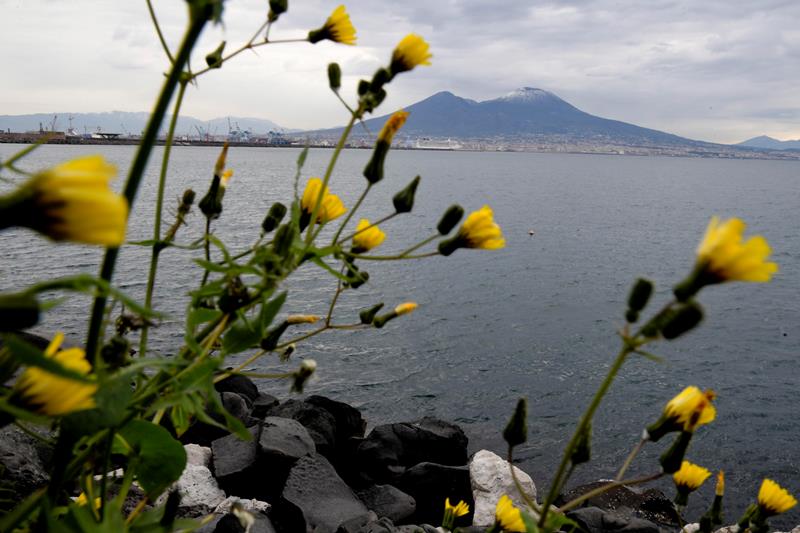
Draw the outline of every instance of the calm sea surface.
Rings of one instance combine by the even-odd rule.
[[[665,365],[635,358],[627,363],[595,420],[593,462],[576,473],[575,481],[612,477],[645,426],[653,421],[666,401],[688,384],[718,391],[718,420],[698,432],[688,457],[712,469],[724,468],[729,482],[728,520],[736,519],[764,476],[773,477],[796,494],[800,492],[800,163],[788,162],[513,153],[391,152],[385,180],[375,187],[362,212],[372,220],[391,211],[391,196],[417,174],[423,175],[414,212],[386,225],[387,240],[379,252],[397,252],[431,234],[444,208],[457,201],[469,211],[490,204],[507,238],[507,248],[497,252],[462,250],[447,258],[397,263],[363,263],[372,276],[368,285],[342,296],[335,317],[338,322],[354,321],[358,309],[376,302],[418,301],[420,309],[380,330],[323,334],[300,345],[299,356],[316,358],[320,371],[306,393],[327,395],[362,408],[371,425],[432,415],[457,421],[467,430],[473,450],[484,446],[502,453],[501,431],[519,396],[530,399],[529,442],[516,453],[521,464],[541,486],[549,482],[564,442],[620,345],[614,333],[620,327],[629,284],[640,274],[657,282],[654,307],[668,300],[671,288],[691,267],[694,250],[711,215],[738,216],[770,241],[781,270],[771,284],[732,284],[704,289],[700,299],[708,314],[701,328],[678,340],[654,345],[651,350],[665,358]],[[228,163],[236,172],[225,198],[225,211],[213,230],[234,250],[244,249],[255,240],[262,217],[272,202],[289,198],[298,150],[232,148]],[[96,273],[102,251],[78,245],[52,246],[26,230],[0,233],[3,256],[0,288],[8,291],[38,280],[80,272]],[[169,248],[162,256],[155,307],[171,316],[154,334],[153,347],[168,353],[180,342],[184,294],[196,285],[198,270],[190,261],[198,254]],[[176,147],[170,171],[167,198],[171,209],[186,186],[205,194],[217,148]],[[289,312],[324,314],[336,284],[316,267],[303,268],[290,282]],[[78,155],[98,152],[125,169],[133,156],[133,147],[44,146],[25,160],[24,167],[35,170]],[[361,173],[368,151],[345,151],[332,180],[332,190],[352,206],[364,183]],[[45,335],[62,328],[76,344],[85,336],[87,300],[79,299],[51,312],[36,330]],[[143,295],[149,251],[130,246],[122,251],[115,281],[133,296]],[[152,163],[135,208],[129,240],[150,239],[157,167]],[[668,445],[667,439],[647,448],[630,473],[651,474],[658,454]],[[331,150],[312,150],[302,176],[322,175]],[[195,212],[179,240],[186,243],[201,234],[203,218]],[[286,397],[286,385],[265,382],[262,389]],[[261,371],[281,367],[266,359],[252,367]],[[0,158],[20,147],[0,144]],[[700,492],[709,499],[714,489],[709,483]],[[798,523],[796,511],[785,523]]]

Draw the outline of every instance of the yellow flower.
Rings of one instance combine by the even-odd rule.
[[[322,201],[317,214],[317,221],[323,224],[335,219],[345,213],[346,209],[338,196],[329,193],[327,187],[325,187],[323,193]],[[301,200],[301,206],[308,219],[310,218],[322,188],[322,180],[316,177],[312,177],[308,182]]]
[[[715,490],[715,496],[723,496],[725,489],[725,484],[724,471],[720,470],[717,476],[717,480]]]
[[[377,226],[370,227],[370,222],[366,219],[361,219],[358,224],[356,229],[356,233],[353,238],[353,249],[355,253],[362,253],[373,249],[379,246],[385,240],[386,234]]]
[[[223,188],[226,188],[230,180],[233,176],[233,170],[228,169],[224,171],[221,177],[220,183]]]
[[[502,235],[501,228],[494,222],[492,209],[488,205],[484,205],[480,210],[472,212],[467,218],[460,229],[459,234],[466,243],[466,248],[491,249],[499,249],[505,247],[505,241]]]
[[[459,517],[468,514],[469,510],[469,506],[465,501],[461,501],[455,506],[451,505],[448,497],[445,502],[445,512],[452,511],[454,517]]]
[[[403,110],[399,110],[392,114],[383,126],[378,136],[378,142],[382,141],[390,144],[397,131],[403,126],[407,119],[409,113]]]
[[[785,489],[772,480],[768,479],[764,479],[760,488],[758,496],[758,503],[761,509],[769,515],[776,515],[786,512],[797,504],[797,500]]]
[[[316,315],[289,315],[286,320],[287,323],[291,325],[302,324],[307,323],[312,324],[318,321],[320,317]]]
[[[709,470],[703,467],[694,464],[684,460],[679,470],[673,474],[673,480],[678,489],[690,492],[698,489],[711,474]]]
[[[308,39],[312,44],[326,39],[344,44],[352,45],[356,45],[356,31],[346,10],[344,5],[339,5],[332,13],[321,28],[309,32]]]
[[[495,515],[496,521],[503,530],[513,532],[524,533],[526,528],[519,509],[513,505],[512,501],[507,495],[503,495],[499,500],[496,507],[496,511]]]
[[[127,199],[109,189],[109,181],[115,177],[117,168],[99,156],[88,156],[66,162],[36,174],[22,190],[22,194],[30,194],[32,205],[22,200],[19,225],[30,227],[57,241],[65,240],[109,246],[120,246],[124,241],[128,210]]]
[[[78,497],[74,498],[75,503],[80,506],[86,506],[88,503],[88,498],[84,492],[81,492]],[[94,505],[95,509],[100,509],[101,505],[101,498],[97,496],[94,500]]]
[[[418,304],[414,302],[406,302],[400,304],[395,307],[394,311],[397,316],[408,314],[414,311],[418,306]]]
[[[716,395],[712,390],[701,391],[697,386],[688,386],[679,394],[669,401],[664,410],[665,416],[669,418],[675,423],[680,425],[684,431],[694,431],[698,426],[707,424],[714,420],[716,415],[716,410],[712,402]]]
[[[767,282],[778,269],[777,263],[765,262],[771,251],[765,238],[761,236],[753,237],[742,243],[743,233],[746,227],[745,223],[736,217],[721,223],[719,217],[713,216],[710,222],[705,235],[698,248],[697,253],[698,261],[704,264],[707,271],[719,277],[721,281],[731,280],[736,281]]]
[[[398,44],[393,52],[390,69],[392,76],[396,75],[402,72],[409,71],[419,65],[430,65],[430,59],[432,56],[429,51],[429,45],[421,36],[411,33],[404,37]]]
[[[93,396],[98,388],[97,384],[81,382],[53,374],[38,367],[29,367],[22,374],[15,385],[15,391],[26,405],[30,406],[40,413],[51,416],[59,416],[77,411],[94,408],[95,404]],[[63,334],[58,332],[43,354],[52,359],[67,369],[80,374],[87,375],[91,372],[91,366],[86,359],[85,352],[77,347],[59,351],[59,347],[63,341]]]

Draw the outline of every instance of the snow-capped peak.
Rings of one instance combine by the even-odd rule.
[[[541,89],[530,87],[522,87],[511,92],[498,99],[506,101],[518,101],[529,102],[546,99],[549,99],[553,97],[552,93]]]

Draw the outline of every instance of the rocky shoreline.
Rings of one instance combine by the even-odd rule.
[[[188,459],[183,475],[173,488],[181,495],[180,516],[213,518],[199,531],[206,533],[245,531],[234,509],[245,508],[255,517],[249,533],[422,533],[444,531],[434,526],[441,522],[445,498],[453,502],[466,501],[471,511],[456,522],[463,532],[482,532],[493,523],[496,501],[506,493],[519,505],[523,504],[511,477],[507,462],[491,451],[481,450],[469,458],[467,436],[459,426],[429,416],[413,422],[378,425],[365,435],[367,423],[356,408],[322,396],[283,400],[259,392],[255,384],[246,377],[233,376],[216,384],[224,406],[246,425],[253,438],[247,442],[212,425],[196,424],[182,436]],[[670,500],[656,488],[640,491],[622,487],[593,498],[567,515],[588,533],[657,533],[680,530],[681,519]],[[0,455],[5,481],[20,499],[47,482],[48,451],[41,442],[11,426],[0,433]],[[515,467],[515,471],[530,498],[537,498],[532,478]],[[600,485],[600,481],[573,489],[561,497],[563,503]]]

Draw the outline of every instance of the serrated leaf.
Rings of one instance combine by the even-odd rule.
[[[142,420],[132,420],[116,434],[112,448],[114,452],[136,457],[136,476],[139,483],[151,499],[155,499],[180,477],[186,465],[186,452],[182,444],[171,436],[166,429],[158,425]]]

